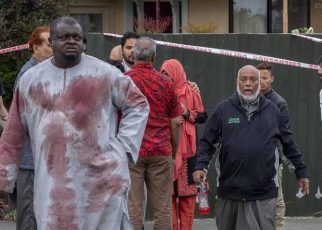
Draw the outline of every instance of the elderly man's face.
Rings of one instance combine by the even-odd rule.
[[[260,89],[258,72],[255,67],[249,66],[245,66],[240,70],[240,74],[237,80],[237,90],[240,96],[246,101],[252,101],[256,99],[259,94]]]
[[[319,67],[318,73],[320,77],[321,82],[322,84],[322,62],[318,65],[320,65],[320,69]]]

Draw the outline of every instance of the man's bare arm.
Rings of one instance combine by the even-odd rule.
[[[179,117],[172,118],[170,121],[171,136],[172,154],[173,158],[175,159],[175,158],[179,143],[181,134],[181,124],[183,121],[183,117],[181,116],[177,116]]]

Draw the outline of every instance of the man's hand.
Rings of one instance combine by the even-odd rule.
[[[188,84],[191,86],[192,90],[193,90],[198,93],[200,93],[200,90],[198,86],[195,82],[188,81]]]
[[[206,173],[202,170],[198,170],[194,171],[193,175],[193,179],[195,183],[195,184],[199,185],[201,182],[205,182],[206,178]]]
[[[310,194],[309,193],[309,179],[307,178],[300,178],[298,181],[298,185],[301,189],[303,194],[306,195]]]

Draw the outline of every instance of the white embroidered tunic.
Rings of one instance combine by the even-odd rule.
[[[11,106],[8,120],[0,142],[0,190],[12,192],[16,178],[22,147],[25,141],[30,139],[33,152],[35,169],[34,190],[34,209],[39,230],[102,230],[131,229],[127,211],[127,194],[130,184],[130,177],[128,167],[128,161],[136,162],[149,111],[149,107],[146,99],[129,77],[124,76],[119,70],[106,63],[95,58],[84,54],[79,64],[71,68],[65,69],[58,68],[52,64],[51,58],[28,70],[20,80]],[[118,123],[118,110],[122,115]]]

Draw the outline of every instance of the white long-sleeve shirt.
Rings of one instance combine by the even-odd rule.
[[[57,68],[49,59],[28,70],[20,79],[9,114],[8,120],[0,142],[0,190],[11,192],[14,186],[22,147],[26,138],[30,138],[34,156],[35,173],[34,186],[34,209],[39,230],[51,229],[68,230],[131,229],[127,212],[127,194],[130,184],[130,178],[128,166],[129,160],[133,162],[137,160],[140,146],[149,112],[149,107],[146,99],[129,77],[125,77],[119,70],[106,63],[88,55],[82,55],[81,63],[69,69]],[[118,125],[118,111],[122,111],[122,117]]]

